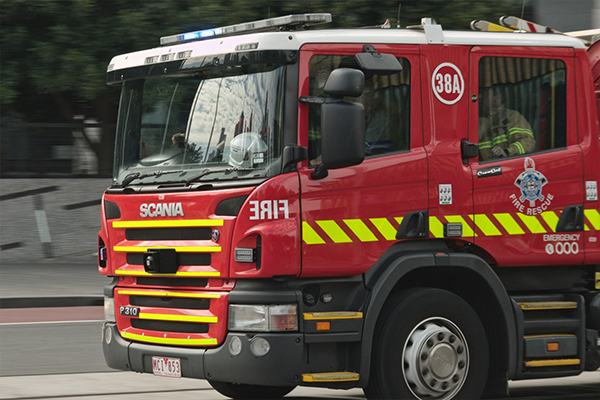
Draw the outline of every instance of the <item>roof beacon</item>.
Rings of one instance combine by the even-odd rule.
[[[330,13],[314,13],[310,14],[300,14],[284,16],[223,27],[209,29],[161,37],[160,42],[162,46],[198,40],[206,39],[218,36],[230,36],[244,33],[259,32],[273,30],[294,30],[301,29],[307,26],[331,22],[332,18]]]

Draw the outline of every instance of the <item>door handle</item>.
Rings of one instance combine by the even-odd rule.
[[[418,211],[409,212],[404,218],[398,229],[396,236],[396,239],[407,239],[428,237],[429,233],[428,220],[428,210]]]
[[[565,208],[561,214],[556,228],[556,232],[563,232],[582,231],[584,228],[584,220],[583,205],[573,205],[565,207]]]

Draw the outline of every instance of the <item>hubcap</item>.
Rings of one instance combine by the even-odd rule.
[[[418,324],[408,337],[403,350],[403,361],[404,377],[408,386],[415,396],[420,399],[426,398],[444,400],[453,398],[465,382],[469,365],[469,356],[467,344],[464,335],[456,325],[447,319],[439,317],[433,317],[425,320]]]

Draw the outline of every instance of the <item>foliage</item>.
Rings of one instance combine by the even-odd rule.
[[[331,27],[350,27],[380,25],[388,18],[396,26],[399,0],[306,0],[301,1],[249,0],[212,1],[202,0],[3,0],[0,4],[0,103],[3,115],[28,122],[71,122],[74,115],[84,115],[105,123],[115,123],[119,91],[117,87],[108,87],[105,83],[106,66],[114,55],[158,46],[160,37],[176,33],[296,13],[317,12],[330,12],[333,16]],[[519,14],[521,1],[495,0],[406,0],[402,2],[400,22],[402,26],[418,24],[422,16],[434,17],[448,29],[467,29],[471,19],[496,19],[503,14]],[[109,133],[102,136],[103,145],[93,150],[108,159],[106,168],[110,168],[110,156],[113,136]]]

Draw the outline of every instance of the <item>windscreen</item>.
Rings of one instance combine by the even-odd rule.
[[[270,63],[239,66],[223,66],[195,72],[161,77],[127,81],[123,85],[117,129],[116,147],[113,185],[143,185],[200,181],[264,178],[278,174],[280,167],[281,139],[285,66]]]

